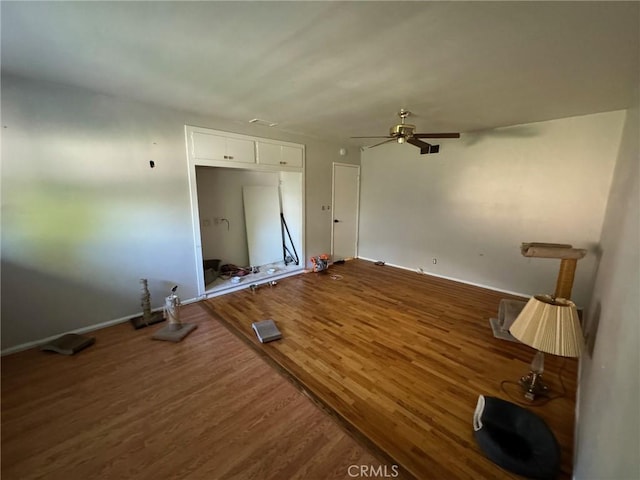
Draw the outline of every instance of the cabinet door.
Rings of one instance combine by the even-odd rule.
[[[302,168],[303,164],[303,149],[300,147],[294,147],[263,142],[256,142],[256,144],[258,155],[258,163],[265,165],[273,165],[283,167],[287,167]]]
[[[192,147],[193,157],[198,159],[213,160],[219,160],[246,163],[255,163],[254,141],[246,140],[199,132],[192,132]]]
[[[280,164],[289,167],[293,167],[302,168],[303,164],[303,149],[299,147],[293,147],[284,145],[282,146],[281,159]]]
[[[257,153],[258,157],[258,163],[265,165],[279,165],[282,159],[281,146],[276,144],[261,142],[256,142]]]
[[[219,160],[224,160],[226,155],[226,138],[222,136],[198,132],[192,132],[192,151],[193,157],[198,159]]]
[[[226,138],[227,146],[226,157],[223,158],[234,162],[255,163],[254,141],[231,138]]]

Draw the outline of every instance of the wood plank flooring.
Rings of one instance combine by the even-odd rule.
[[[494,339],[487,321],[495,315],[501,298],[515,298],[505,294],[355,259],[343,265],[334,265],[327,272],[306,274],[284,279],[275,287],[264,286],[253,292],[247,290],[206,300],[207,308],[292,378],[357,436],[419,479],[519,478],[499,468],[482,455],[473,438],[471,422],[478,394],[495,396],[512,401],[524,401],[517,386],[503,381],[515,381],[526,372],[535,351],[525,345]],[[571,478],[573,433],[577,361],[547,355],[545,379],[556,394],[566,388],[566,394],[543,405],[529,407],[544,419],[555,433],[562,450],[562,479]],[[251,322],[273,318],[284,335],[282,340],[264,345],[260,344],[251,330]]]
[[[198,323],[198,328],[179,344],[151,340],[151,334],[163,324],[135,331],[128,323],[93,332],[97,340],[95,345],[71,357],[31,350],[1,358],[2,381],[1,404],[1,476],[3,480],[45,479],[49,480],[100,479],[239,479],[348,479],[349,465],[364,465],[382,469],[385,465],[349,435],[331,418],[198,304],[181,307],[183,321]]]

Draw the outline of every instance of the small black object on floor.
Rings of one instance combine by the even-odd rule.
[[[50,351],[66,355],[72,355],[90,346],[95,343],[95,337],[88,337],[77,334],[66,334],[60,337],[40,346],[40,350],[45,351]]]
[[[513,403],[494,397],[480,395],[473,419],[474,436],[480,448],[487,457],[501,467],[511,472],[533,479],[555,479],[560,471],[560,448],[554,434],[543,420],[532,412]]]

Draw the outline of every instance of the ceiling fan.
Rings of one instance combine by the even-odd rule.
[[[408,110],[402,109],[397,113],[401,120],[400,124],[395,125],[390,128],[390,132],[388,136],[376,136],[352,137],[353,138],[382,138],[389,139],[369,147],[372,148],[387,143],[395,141],[400,144],[405,143],[411,144],[420,148],[420,154],[439,153],[439,145],[433,145],[418,139],[423,138],[460,138],[460,133],[415,133],[415,125],[405,123],[405,119],[412,113]]]

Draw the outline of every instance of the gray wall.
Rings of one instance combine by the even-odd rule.
[[[154,308],[160,306],[170,286],[177,283],[181,298],[186,301],[196,296],[196,269],[190,210],[184,125],[188,124],[268,138],[305,144],[307,168],[306,186],[307,252],[321,252],[330,250],[330,219],[320,206],[331,202],[331,166],[333,161],[360,162],[357,150],[347,158],[338,154],[340,146],[322,143],[275,129],[199,116],[46,82],[33,81],[11,76],[2,76],[2,189],[2,350],[69,331],[131,316],[140,312],[140,277],[148,278]],[[156,168],[149,168],[149,160],[155,160]]]
[[[638,142],[640,127],[638,107],[628,113],[606,213],[600,246],[602,252],[593,292],[585,320],[588,352],[582,357],[579,386],[575,479],[640,479],[640,465],[638,458],[640,443],[640,361],[639,354],[640,328],[640,290],[639,175],[640,155]]]
[[[543,242],[566,243],[589,250],[588,256],[579,261],[572,297],[579,305],[586,306],[598,259],[597,255],[605,208],[619,147],[625,112],[619,111],[516,126],[475,134],[463,134],[462,139],[441,141],[441,153],[434,155],[420,155],[418,149],[410,145],[389,144],[366,150],[362,156],[359,256],[414,269],[422,267],[425,272],[502,290],[526,294],[553,293],[560,264],[558,260],[524,258],[519,251],[521,242]]]

